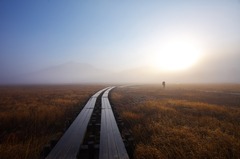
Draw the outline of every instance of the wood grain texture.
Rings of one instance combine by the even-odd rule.
[[[46,158],[47,159],[76,159],[80,146],[82,143],[84,139],[85,134],[87,130],[87,126],[91,117],[97,98],[100,94],[108,88],[104,88],[92,96],[79,114],[74,121],[67,130]]]
[[[101,120],[101,127],[100,138],[100,142],[99,159],[129,159],[129,158],[120,133],[110,104],[108,97],[109,92],[115,87],[111,87],[105,91],[102,97],[102,101]]]

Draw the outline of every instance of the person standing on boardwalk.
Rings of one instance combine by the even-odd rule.
[[[165,82],[164,80],[162,83],[163,88],[165,88],[166,83]]]

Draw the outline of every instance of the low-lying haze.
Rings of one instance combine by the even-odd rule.
[[[1,0],[0,5],[0,84],[37,83],[129,83],[137,82],[144,83],[167,81],[177,83],[215,83],[240,83],[240,2],[236,0],[214,0],[192,1],[185,0],[179,1],[174,0],[164,1],[145,1],[93,2],[54,0],[31,1],[29,0],[17,1]]]

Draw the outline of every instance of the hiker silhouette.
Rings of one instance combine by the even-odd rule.
[[[162,83],[163,88],[165,88],[166,83],[165,82],[164,80]]]

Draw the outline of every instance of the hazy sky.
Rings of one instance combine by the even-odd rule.
[[[184,42],[194,41],[193,47],[197,46],[201,51],[200,55],[196,61],[196,66],[199,62],[204,65],[203,59],[211,63],[211,59],[215,59],[213,67],[220,68],[238,69],[240,58],[240,0],[198,0],[140,0],[102,1],[62,0],[0,0],[0,78],[7,76],[30,72],[51,66],[73,61],[91,64],[99,68],[114,70],[121,70],[148,65],[157,65],[159,59],[163,51],[162,46],[171,45],[173,39],[181,39],[188,38]],[[228,60],[223,63],[218,63],[217,59],[224,59],[226,56]],[[234,72],[235,75],[238,71]]]

